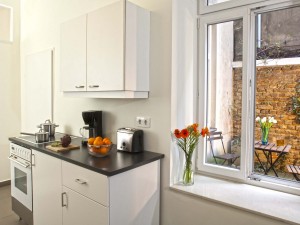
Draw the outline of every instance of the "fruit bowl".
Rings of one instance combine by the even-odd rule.
[[[97,157],[104,157],[108,155],[109,155],[110,152],[112,147],[112,144],[108,145],[99,145],[101,146],[92,145],[88,144],[88,151],[90,155]]]

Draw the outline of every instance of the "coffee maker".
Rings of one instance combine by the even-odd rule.
[[[82,134],[83,138],[82,143],[85,144],[87,143],[87,139],[91,137],[102,136],[102,111],[83,111],[82,114],[83,119],[86,126],[85,126],[79,130],[81,130],[80,133]],[[83,134],[85,133],[86,135]]]

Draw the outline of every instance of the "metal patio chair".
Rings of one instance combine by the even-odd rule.
[[[210,142],[211,150],[215,163],[218,164],[217,159],[224,160],[220,163],[223,165],[225,165],[226,160],[229,166],[233,164],[240,156],[239,154],[233,153],[227,153],[224,146],[223,140],[223,136],[221,131],[211,130],[207,140]],[[216,141],[221,141],[222,146],[223,150],[223,154],[215,154],[215,148],[214,150],[215,145],[214,142]]]

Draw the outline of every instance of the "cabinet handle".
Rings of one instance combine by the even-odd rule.
[[[89,85],[89,88],[99,88],[99,85]]]
[[[87,182],[83,180],[77,178],[76,180],[75,178],[75,182],[79,183],[80,184],[87,184]]]
[[[31,166],[35,166],[35,154],[32,153],[31,156]]]
[[[80,86],[75,86],[75,88],[84,88],[86,86],[82,85],[78,85]]]
[[[67,193],[65,192],[64,191],[61,195],[62,203],[62,207],[67,207],[68,200],[67,197]],[[66,196],[66,205],[64,202],[64,196]]]

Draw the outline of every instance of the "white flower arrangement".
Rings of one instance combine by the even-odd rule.
[[[259,117],[256,118],[256,121],[259,122],[259,123],[262,129],[263,128],[270,128],[273,124],[277,123],[277,120],[273,117],[268,116],[270,117],[266,118],[268,117],[263,117],[262,119]]]

